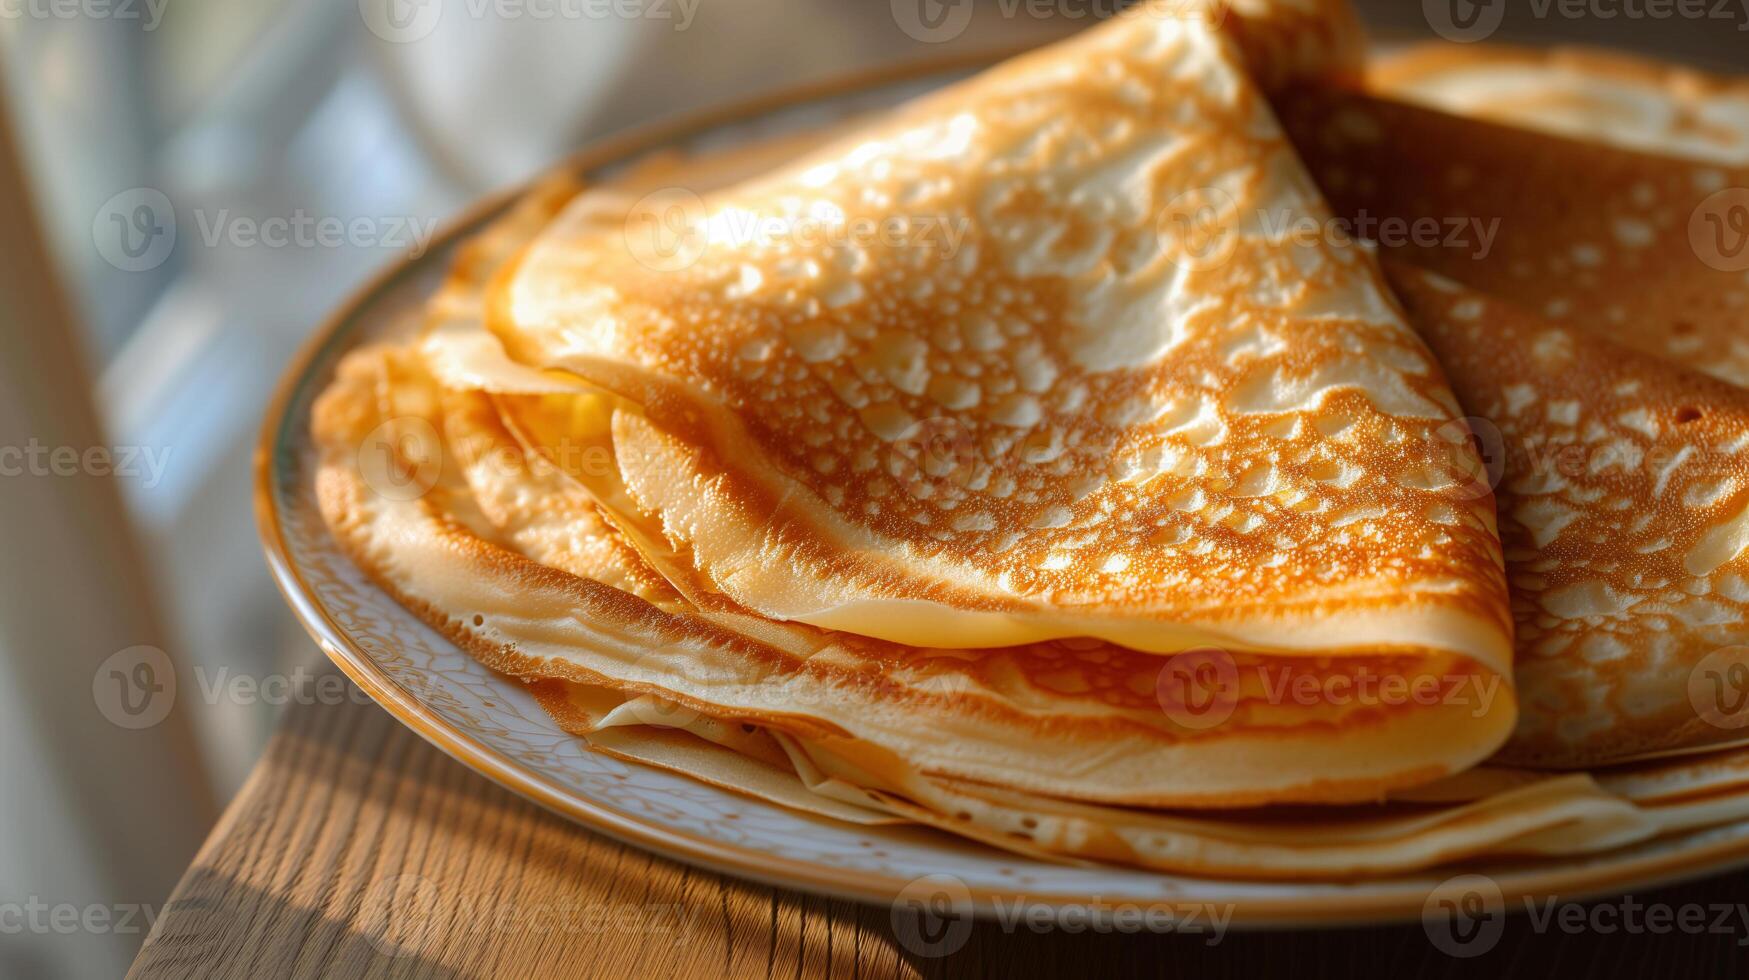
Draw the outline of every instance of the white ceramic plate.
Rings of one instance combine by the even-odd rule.
[[[1430,890],[1458,870],[1349,884],[1222,881],[1101,867],[1063,866],[1027,860],[932,831],[909,828],[862,828],[811,818],[672,774],[594,754],[555,726],[519,683],[491,673],[377,589],[341,552],[320,518],[314,498],[309,410],[343,354],[356,345],[405,330],[446,270],[455,246],[503,210],[508,197],[480,204],[448,229],[426,254],[385,271],[323,328],[288,372],[265,420],[257,462],[257,510],[268,562],[293,609],[327,654],[387,710],[459,761],[507,788],[596,830],[674,858],[774,884],[878,903],[917,893],[920,878],[929,893],[970,903],[982,913],[1020,901],[1065,906],[1202,904],[1232,911],[1234,923],[1251,926],[1419,918]],[[924,66],[804,90],[623,137],[587,151],[566,165],[582,175],[602,174],[653,149],[716,147],[819,125],[901,101],[980,67],[965,62]],[[1665,839],[1600,857],[1464,868],[1491,876],[1509,903],[1522,896],[1575,898],[1654,884],[1749,863],[1748,823]]]

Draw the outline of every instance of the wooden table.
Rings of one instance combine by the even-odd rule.
[[[751,884],[653,856],[562,820],[500,789],[436,751],[371,703],[292,706],[265,756],[169,900],[131,972],[139,977],[779,977],[1172,975],[1206,977],[1398,975],[1408,977],[1486,975],[1742,976],[1749,972],[1749,912],[1730,917],[1728,933],[1651,935],[1532,929],[1524,915],[1511,917],[1499,945],[1480,957],[1460,961],[1435,950],[1420,925],[1301,933],[1229,933],[1212,946],[1206,936],[1005,931],[996,923],[977,923],[962,949],[941,959],[912,956],[895,937],[891,910]],[[1641,904],[1725,906],[1749,901],[1749,875],[1739,874],[1634,897]]]

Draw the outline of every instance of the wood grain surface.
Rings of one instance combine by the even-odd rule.
[[[1420,925],[1314,932],[1181,935],[1039,932],[980,921],[951,956],[917,956],[899,939],[892,910],[774,889],[695,869],[639,851],[555,817],[491,784],[432,748],[377,707],[357,697],[337,704],[292,706],[260,764],[166,904],[130,975],[138,977],[724,977],[1197,976],[1543,976],[1558,970],[1580,976],[1743,976],[1749,970],[1749,876],[1737,875],[1633,897],[1641,928],[1624,927],[1621,900],[1561,914],[1589,924],[1536,926],[1522,912],[1507,919],[1501,940],[1482,956],[1458,960],[1436,949]],[[1672,922],[1662,935],[1643,929],[1646,907],[1668,907]],[[1678,923],[1684,905],[1704,908],[1705,926],[1685,930]]]

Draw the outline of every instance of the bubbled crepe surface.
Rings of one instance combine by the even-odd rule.
[[[1501,758],[1536,764],[1571,766],[1741,738],[1740,733],[1710,724],[1697,714],[1689,691],[1697,665],[1716,651],[1744,642],[1749,613],[1749,392],[1672,363],[1635,352],[1594,333],[1554,323],[1431,274],[1395,265],[1390,269],[1397,294],[1452,379],[1499,478],[1498,499],[1517,633],[1515,677],[1522,706],[1517,730]]]
[[[687,680],[744,644],[662,612],[604,584],[530,561],[509,547],[485,506],[475,509],[463,477],[480,462],[444,458],[437,481],[421,496],[378,493],[358,443],[385,424],[404,424],[404,435],[435,432],[439,397],[421,383],[420,364],[404,350],[369,347],[350,356],[316,408],[316,435],[323,448],[318,493],[324,513],[349,551],[397,598],[488,665],[534,682],[538,698],[567,729],[588,737],[595,748],[623,758],[691,773],[702,780],[806,812],[867,825],[902,818],[1034,856],[1096,859],[1151,868],[1239,877],[1340,878],[1406,871],[1467,857],[1504,854],[1557,855],[1609,849],[1719,817],[1663,800],[1708,785],[1736,786],[1734,767],[1648,769],[1622,792],[1608,791],[1584,775],[1543,779],[1504,773],[1474,789],[1453,788],[1435,808],[1414,804],[1332,809],[1309,823],[1305,813],[1218,813],[1203,817],[1068,801],[1019,788],[930,775],[911,759],[799,714],[813,703],[785,668],[765,661],[758,691],[779,691],[784,712],[773,714],[730,703],[721,686],[694,693]],[[403,468],[422,470],[445,446],[417,438],[389,440]],[[931,737],[965,705],[963,695],[930,707]],[[886,696],[909,683],[902,670],[877,688]],[[857,707],[855,688],[839,688],[828,700]],[[1726,799],[1711,806],[1735,814],[1741,804]],[[1032,760],[1048,767],[1048,748]]]
[[[1735,231],[1715,222],[1735,222],[1732,189],[1749,188],[1749,161],[1712,159],[1656,128],[1622,147],[1606,141],[1613,117],[1545,102],[1538,129],[1517,118],[1497,122],[1491,113],[1471,117],[1398,100],[1395,88],[1373,93],[1326,90],[1296,93],[1279,101],[1288,129],[1318,182],[1346,217],[1379,220],[1431,223],[1431,238],[1399,236],[1385,244],[1395,256],[1560,322],[1601,333],[1629,346],[1740,385],[1749,385],[1749,271],[1733,260]],[[1680,89],[1644,86],[1640,97],[1674,115],[1680,111]],[[1485,244],[1473,225],[1491,229]]]
[[[1457,474],[1475,462],[1447,428],[1458,408],[1432,359],[1397,314],[1372,262],[1357,249],[1278,243],[1251,219],[1265,212],[1322,215],[1325,209],[1228,39],[1198,19],[1134,16],[987,72],[772,174],[706,195],[689,231],[697,252],[676,268],[656,268],[625,232],[627,212],[586,194],[525,252],[494,297],[489,323],[519,362],[569,371],[638,407],[614,437],[669,456],[659,477],[627,472],[629,490],[670,537],[686,541],[705,581],[756,612],[915,642],[947,638],[966,646],[1083,634],[1168,652],[1192,637],[1266,649],[1321,648],[1339,631],[1355,644],[1453,650],[1505,670],[1504,592],[1487,499],[1464,492]],[[753,217],[802,228],[821,221],[899,223],[919,236],[903,245],[845,245],[793,234],[739,234]],[[1209,205],[1246,218],[1218,262],[1158,227],[1172,207]],[[951,249],[927,237],[926,221],[964,234]]]
[[[508,395],[506,387],[551,387],[558,379],[477,358],[452,390],[440,390],[428,368],[452,363],[454,321],[477,305],[498,242],[538,227],[550,209],[547,194],[537,194],[472,248],[435,304],[434,329],[420,352],[381,350],[358,354],[318,407],[317,430],[340,454],[370,431],[362,405],[390,390],[423,413],[415,429],[443,434],[428,451],[443,458],[435,508],[416,501],[413,530],[384,531],[391,515],[358,517],[375,503],[336,465],[323,508],[367,563],[416,609],[445,611],[465,631],[470,615],[483,616],[470,647],[496,668],[578,681],[632,683],[722,713],[844,732],[901,755],[920,770],[1081,798],[1126,802],[1235,805],[1271,799],[1372,799],[1388,788],[1425,780],[1485,755],[1510,718],[1510,691],[1499,681],[1437,657],[1390,658],[1350,651],[1331,659],[1232,655],[1233,687],[1222,724],[1204,729],[1176,722],[1161,702],[1162,659],[1097,641],[1073,640],[980,651],[922,648],[758,619],[707,595],[702,610],[669,586],[581,486],[603,487],[600,478],[569,481],[564,467],[593,457],[568,453],[559,444],[519,444],[532,414],[558,412],[561,430],[578,437],[584,430],[563,420],[600,411],[600,397]],[[1286,703],[1268,687],[1369,677],[1475,682],[1476,694],[1453,705]],[[385,553],[412,534],[439,535],[467,556],[468,575]],[[514,588],[518,556],[572,576],[547,597],[554,614],[542,619],[531,587]],[[557,635],[532,664],[534,634]],[[456,510],[478,515],[458,527],[445,519]],[[518,637],[516,653],[505,650],[504,631]]]
[[[652,568],[635,560],[641,554],[618,531],[613,514],[602,511],[588,495],[565,483],[563,472],[523,473],[518,479],[526,479],[526,486],[507,486],[510,492],[500,498],[482,490],[488,485],[474,478],[474,467],[463,465],[460,469],[470,477],[468,486],[441,487],[418,507],[432,507],[424,513],[446,527],[445,538],[458,554],[493,554],[479,547],[503,549],[499,558],[486,561],[488,573],[518,568],[508,555],[543,556],[540,560],[583,580],[610,586],[614,593],[637,596],[658,607],[679,608],[685,601]],[[1416,866],[1458,853],[1486,853],[1491,849],[1511,851],[1505,842],[1515,838],[1517,847],[1525,853],[1556,846],[1553,840],[1539,839],[1536,832],[1524,829],[1536,821],[1515,823],[1520,829],[1509,833],[1501,822],[1487,820],[1476,822],[1486,829],[1471,833],[1457,851],[1411,848],[1409,857],[1400,851],[1368,861],[1349,856],[1331,861],[1329,853],[1309,860],[1313,870],[1298,873],[1329,874],[1336,868],[1371,870]],[[1196,861],[1184,856],[1182,839],[1158,839],[1138,850],[1131,843],[1114,849],[1110,840],[1090,849],[1086,845],[1087,824],[1052,824],[1052,833],[1065,833],[1079,841],[1079,846],[1061,837],[1039,834],[1040,840],[1051,840],[1048,850],[1163,867],[1197,867]],[[527,396],[475,391],[438,396],[445,436],[456,433],[478,439],[483,431],[487,447],[515,438],[508,427],[492,428],[501,422],[496,416],[499,401]],[[1624,818],[1619,805],[1593,799],[1594,785],[1582,788],[1573,788],[1556,794],[1561,806],[1574,806],[1580,809],[1565,812],[1572,817],[1591,806],[1593,835],[1580,833],[1563,835],[1571,847],[1604,847],[1612,841],[1621,842],[1652,832],[1646,823]],[[465,319],[479,310],[477,281],[490,271],[491,265],[514,251],[517,234],[508,234],[495,245],[490,235],[474,251],[452,289],[434,306],[450,319]],[[1142,686],[1121,681],[1088,683],[1088,674],[1084,671],[1020,671],[1031,689],[1047,691],[1047,699],[1084,692],[1090,688],[1118,690],[1128,685],[1136,705],[1145,708]],[[467,617],[455,618],[452,611],[433,606],[422,608],[416,600],[409,603],[432,619],[451,627],[453,635],[490,656],[497,652],[496,666],[526,670],[528,665],[503,656],[502,635],[494,637],[489,630],[469,629]],[[1017,688],[989,682],[987,674],[961,670],[954,673],[961,678],[946,685],[945,690],[962,703],[968,691],[982,698],[994,690],[1003,696],[1011,695]],[[1052,810],[1035,800],[1019,805],[1011,798],[990,819],[980,811],[979,826],[988,831],[991,823],[1021,819],[1020,813]],[[339,501],[331,517],[343,534],[348,527],[347,502],[337,494],[328,494],[329,501]],[[900,677],[916,654],[949,654],[953,651],[913,651],[887,663]],[[1220,863],[1245,865],[1245,859],[1236,859],[1230,851],[1217,858],[1201,851],[1204,869]],[[560,375],[542,376],[542,390],[565,391],[571,383]],[[1123,826],[1128,818],[1116,813],[1098,813],[1094,823],[1103,827]],[[1124,698],[1108,699],[1102,695],[1092,699],[1103,704],[1097,711],[1123,706]],[[1344,657],[1334,661],[1339,672],[1361,664],[1360,658]],[[1097,656],[1100,676],[1113,676],[1113,666],[1101,655]],[[863,783],[890,781],[894,775],[872,776],[864,772],[860,778]],[[1512,813],[1514,821],[1523,821],[1525,811],[1508,806],[1496,813]],[[469,449],[457,457],[464,462],[479,460],[481,453]],[[925,812],[911,815],[928,823],[941,818],[942,814]],[[354,522],[351,526],[355,543],[369,539]],[[1296,867],[1295,861],[1274,853],[1269,859],[1282,862],[1284,867]],[[1225,874],[1258,873],[1254,863],[1249,871],[1225,866]],[[368,547],[358,552],[361,561],[369,567],[373,559]],[[1559,734],[1568,738],[1593,734],[1576,728]],[[354,498],[352,517],[369,508]],[[533,571],[523,567],[510,576],[513,582]],[[649,684],[669,695],[674,693],[671,685]],[[926,797],[939,790],[913,791],[913,797]],[[540,504],[530,509],[527,494],[533,493]],[[1075,697],[1061,697],[1057,704],[1073,705]],[[1472,395],[1460,385],[1460,392],[1467,404]],[[1003,654],[999,653],[988,663],[1003,664]],[[402,388],[418,388],[404,379],[397,385]],[[802,724],[799,730],[813,732],[819,730]],[[1121,650],[1113,652],[1120,656],[1138,656]],[[1286,722],[1285,731],[1297,720],[1275,719]],[[1038,830],[1037,817],[1033,815],[1031,829]],[[969,828],[959,828],[963,833],[979,836]],[[1320,661],[1315,669],[1324,670],[1329,666]],[[385,386],[374,383],[367,386],[374,390]],[[622,617],[632,607],[620,607]],[[1308,724],[1309,718],[1299,718],[1298,724]],[[1387,660],[1385,670],[1397,668]],[[519,507],[517,500],[518,492],[524,496]],[[1585,745],[1581,749],[1589,752],[1594,746]],[[1555,809],[1537,811],[1550,815]],[[1012,824],[1011,831],[1026,824]],[[344,417],[346,410],[340,407],[337,411]],[[987,788],[984,793],[1002,794]],[[928,693],[941,694],[942,687]],[[969,685],[963,678],[975,677]],[[1061,661],[1063,650],[1054,655]],[[1066,652],[1076,653],[1072,644]],[[428,404],[418,410],[432,410]],[[423,368],[412,366],[414,373]],[[462,420],[458,431],[456,419]]]

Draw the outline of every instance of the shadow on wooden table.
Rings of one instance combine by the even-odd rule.
[[[311,907],[301,906],[261,889],[248,887],[225,875],[197,868],[180,884],[176,898],[167,906],[129,976],[147,977],[238,976],[354,976],[388,974],[440,978],[465,976],[462,972],[421,956],[415,946],[396,944],[392,934],[369,933]]]

